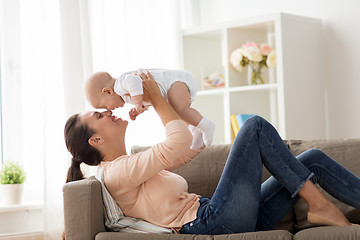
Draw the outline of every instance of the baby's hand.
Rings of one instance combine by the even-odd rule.
[[[133,96],[131,98],[135,106],[137,112],[141,113],[145,111],[145,107],[143,103],[143,95],[141,94]]]
[[[134,121],[139,114],[141,114],[135,109],[137,108],[133,108],[129,111],[129,115],[130,119]]]
[[[141,103],[135,104],[135,108],[136,110],[139,114],[144,112],[146,109],[146,108],[142,102]]]

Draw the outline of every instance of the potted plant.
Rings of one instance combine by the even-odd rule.
[[[0,172],[0,182],[2,202],[5,204],[20,204],[22,195],[23,185],[26,175],[22,167],[19,163],[15,162],[7,161],[2,166]]]

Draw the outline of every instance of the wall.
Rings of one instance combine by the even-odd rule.
[[[20,205],[6,205],[0,204],[0,239],[6,238],[4,236],[9,236],[17,234],[31,235],[36,233],[41,235],[44,229],[43,214],[43,204],[34,202],[32,203],[28,203],[24,202]]]
[[[198,10],[198,16],[194,19],[196,24],[206,25],[214,23],[233,20],[246,17],[278,12],[282,12],[318,18],[323,20],[324,62],[327,100],[328,138],[360,138],[360,113],[359,109],[360,95],[358,92],[360,88],[360,79],[358,70],[360,63],[359,59],[360,53],[360,29],[359,25],[360,21],[360,1],[356,0],[308,0],[298,1],[276,0],[272,1],[262,0],[245,1],[241,0],[194,0],[194,4],[193,9]]]

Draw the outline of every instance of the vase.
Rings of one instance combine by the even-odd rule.
[[[1,194],[2,203],[12,205],[21,203],[23,188],[23,184],[0,184]]]
[[[250,62],[248,66],[248,84],[251,85],[264,84],[264,83],[263,79],[261,75],[261,71],[263,66],[264,65],[258,62]]]

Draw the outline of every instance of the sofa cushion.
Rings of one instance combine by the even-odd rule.
[[[195,235],[173,234],[153,234],[131,233],[123,233],[107,232],[103,232],[96,235],[95,240],[189,240],[193,239],[200,240],[213,240],[212,236],[206,235]]]
[[[115,233],[105,232],[97,234],[95,240],[120,240],[124,239],[129,240],[147,240],[151,239],[162,240],[184,240],[184,239],[188,240],[192,239],[201,240],[289,240],[293,239],[293,235],[287,231],[281,230],[273,230],[275,231],[257,232],[253,232],[236,234],[222,235],[201,235],[179,234],[174,234],[170,235],[166,234],[154,234],[148,235],[150,234],[130,233]]]
[[[360,239],[360,227],[358,226],[348,226],[344,227],[319,227],[306,229],[299,232],[294,236],[294,240],[356,240]]]
[[[293,235],[289,232],[284,230],[272,230],[274,231],[269,231],[253,232],[236,234],[224,235],[214,235],[214,240],[289,240],[293,239]]]
[[[351,171],[354,175],[360,176],[360,139],[336,139],[332,140],[291,140],[287,142],[289,146],[294,155],[298,155],[303,152],[311,148],[315,148],[321,150],[337,161],[346,168]],[[294,226],[297,231],[313,226],[307,221],[307,213],[308,209],[307,205],[304,200],[300,199],[295,206],[294,209],[296,219],[296,223]],[[353,223],[360,223],[360,211],[354,208],[342,203],[336,199],[331,196],[318,186],[319,190],[331,201],[344,212],[345,216]]]

